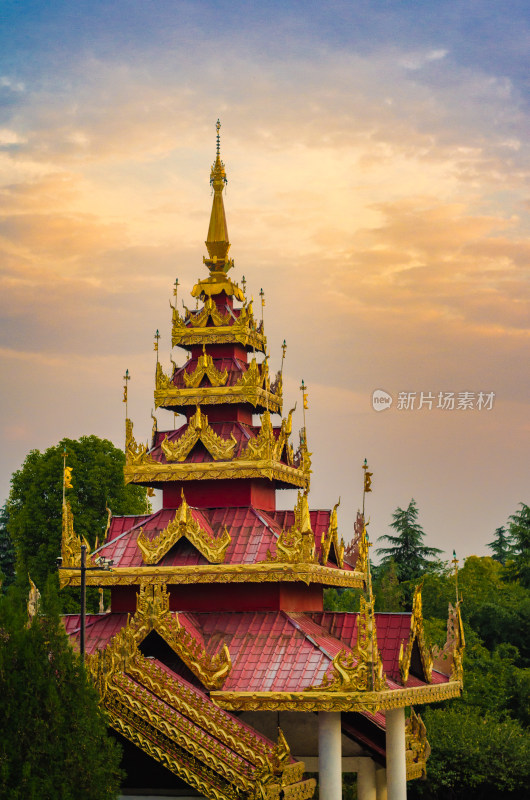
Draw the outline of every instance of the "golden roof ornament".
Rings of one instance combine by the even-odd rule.
[[[223,198],[223,190],[227,182],[225,166],[220,156],[220,136],[219,131],[222,123],[217,119],[216,128],[216,157],[211,169],[210,178],[210,184],[213,190],[213,199],[207,238],[205,242],[208,252],[208,258],[204,257],[203,261],[211,273],[208,278],[197,283],[192,290],[192,296],[196,298],[203,296],[210,297],[225,291],[227,295],[236,297],[239,301],[244,302],[244,295],[239,287],[226,277],[226,273],[233,267],[233,260],[228,258],[228,252],[230,248]]]

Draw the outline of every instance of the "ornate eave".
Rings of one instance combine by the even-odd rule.
[[[172,385],[166,388],[156,389],[154,393],[155,406],[164,408],[173,409],[186,406],[231,404],[249,404],[255,408],[268,409],[274,413],[282,413],[282,397],[270,391],[266,391],[262,388],[249,386],[233,386],[212,388],[208,387],[190,388],[179,388]]]
[[[268,562],[253,564],[217,564],[185,566],[162,566],[146,565],[140,568],[115,568],[111,570],[92,570],[86,574],[87,585],[101,586],[158,585],[170,585],[224,583],[255,583],[300,582],[307,585],[314,584],[339,587],[362,588],[366,574],[351,570],[343,570],[316,564],[292,564]],[[60,576],[61,587],[80,585],[79,570],[62,569]]]
[[[231,711],[295,711],[302,712],[325,711],[352,711],[359,712],[368,711],[372,713],[382,710],[386,710],[441,701],[460,696],[462,689],[462,681],[450,681],[446,683],[382,691],[362,692],[307,691],[295,692],[236,692],[214,691],[210,694],[211,699],[222,708]]]
[[[185,387],[176,386],[168,375],[164,374],[162,367],[158,361],[157,365],[154,396],[155,406],[173,409],[185,406],[216,405],[228,403],[249,404],[256,408],[267,409],[273,413],[282,413],[282,382],[280,373],[271,387],[266,362],[259,366],[254,358],[246,370],[235,384],[226,385],[227,375],[216,370],[211,356],[199,356],[197,367],[192,374],[184,372]],[[206,374],[211,386],[199,386],[200,382]]]
[[[238,316],[234,316],[233,322],[229,324],[226,318],[221,315],[217,316],[219,312],[212,310],[204,316],[204,321],[195,314],[201,314],[204,309],[198,312],[188,312],[183,319],[177,309],[173,307],[172,334],[172,346],[178,346],[187,347],[196,345],[201,346],[216,344],[240,344],[247,349],[265,353],[267,341],[261,325],[256,325],[252,311],[252,303],[241,308]],[[213,325],[207,325],[210,320]]]
[[[224,479],[263,478],[283,484],[305,489],[309,487],[310,478],[308,472],[268,459],[264,459],[259,461],[217,462],[198,464],[179,463],[165,464],[154,462],[150,464],[124,466],[125,483],[136,483],[150,486],[155,484],[173,481]]]

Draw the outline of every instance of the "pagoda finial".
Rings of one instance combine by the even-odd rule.
[[[216,158],[212,166],[210,176],[210,183],[214,192],[211,215],[206,244],[208,250],[209,258],[204,260],[211,272],[227,272],[233,264],[226,258],[230,247],[229,241],[222,193],[227,181],[225,167],[220,156],[220,132],[221,123],[217,119],[216,128]]]

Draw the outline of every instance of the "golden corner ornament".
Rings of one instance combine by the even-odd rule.
[[[126,404],[125,480],[162,493],[162,508],[132,517],[109,516],[103,544],[93,550],[75,532],[71,505],[63,498],[61,586],[80,585],[81,547],[86,553],[86,583],[111,592],[110,611],[86,617],[87,666],[112,726],[118,733],[203,796],[217,800],[312,798],[317,782],[304,777],[305,765],[290,754],[319,757],[289,724],[286,712],[303,713],[328,757],[319,761],[319,796],[332,800],[341,797],[341,737],[352,738],[375,782],[375,769],[389,800],[401,800],[407,795],[405,781],[425,775],[430,750],[423,721],[411,706],[454,698],[462,691],[464,638],[459,599],[449,610],[446,644],[439,650],[429,648],[425,637],[420,586],[415,591],[412,612],[395,614],[400,634],[389,638],[384,616],[375,611],[364,509],[366,495],[372,492],[372,476],[365,459],[363,467],[362,504],[350,542],[339,533],[338,508],[311,510],[309,504],[311,466],[306,419],[309,408],[307,386],[301,381],[303,423],[296,451],[291,441],[294,408],[282,419],[285,339],[279,369],[271,380],[263,316],[265,293],[260,288],[261,320],[256,321],[245,277],[240,288],[227,274],[233,269],[223,197],[227,176],[220,154],[220,122],[216,126],[216,154],[210,175],[213,196],[204,263],[208,274],[191,289],[197,308],[177,310],[178,277],[173,286],[171,345],[185,352],[185,362],[166,373],[159,359],[159,330],[155,335],[156,364],[154,392],[155,408],[172,414],[176,427],[160,431],[154,413],[150,444],[136,441],[127,408],[129,371],[124,374],[123,400]],[[323,606],[324,588],[361,588],[358,612],[326,612]],[[276,493],[288,489],[299,490],[291,510],[277,510]],[[74,644],[79,636],[80,617],[64,618]],[[262,730],[264,712],[274,712],[278,730]],[[358,783],[358,800],[374,800],[363,782]],[[64,486],[72,483],[65,469]],[[348,727],[340,729],[347,713]]]

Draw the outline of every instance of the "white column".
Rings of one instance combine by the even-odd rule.
[[[406,800],[407,795],[406,778],[405,718],[404,707],[399,709],[387,710],[385,714],[386,722],[386,763],[388,800]]]
[[[357,792],[358,800],[377,800],[376,793],[376,771],[375,762],[369,757],[359,758],[359,766],[357,774]]]
[[[326,800],[342,800],[342,771],[341,748],[341,712],[319,712],[318,716],[319,724],[319,796]]]
[[[376,769],[376,780],[377,800],[387,800],[387,780],[386,769],[381,767]]]

